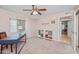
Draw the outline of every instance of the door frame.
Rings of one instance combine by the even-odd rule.
[[[76,23],[75,25],[76,29],[75,28],[76,37],[76,41],[75,48],[78,48],[79,44],[79,18],[78,20],[79,14],[78,14],[74,17],[76,17],[75,21],[76,19],[75,23]]]

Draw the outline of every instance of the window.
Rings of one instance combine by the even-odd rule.
[[[17,19],[17,27],[18,31],[25,31],[25,21],[23,20]]]
[[[10,19],[10,31],[12,32],[25,31],[25,20],[23,20],[12,18],[14,19]]]

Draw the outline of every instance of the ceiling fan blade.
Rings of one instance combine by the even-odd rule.
[[[46,11],[48,9],[37,9],[40,11]]]
[[[32,5],[32,9],[34,12],[35,8],[35,5]]]
[[[23,11],[33,11],[30,9],[23,9]]]
[[[33,15],[33,12],[31,12],[30,15]]]
[[[42,13],[38,12],[39,15],[42,15]]]

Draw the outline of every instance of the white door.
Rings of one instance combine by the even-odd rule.
[[[68,21],[68,35],[71,47],[72,46],[74,46],[74,42],[73,44],[74,40],[74,24],[73,20],[69,20],[71,21]]]

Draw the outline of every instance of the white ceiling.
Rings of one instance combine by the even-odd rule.
[[[64,11],[70,11],[70,10],[73,10],[75,6],[74,5],[38,5],[39,8],[46,8],[47,9],[47,11],[41,11],[42,15],[38,15],[38,18],[40,16],[40,17],[46,16],[51,14],[56,14],[56,13],[59,13]],[[16,12],[25,15],[26,16],[34,17],[33,15],[30,15],[31,11],[22,11],[22,9],[32,9],[32,6],[31,5],[0,5],[0,8],[2,8],[10,11]],[[36,17],[36,16],[35,17]]]

